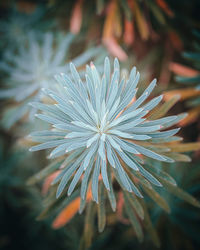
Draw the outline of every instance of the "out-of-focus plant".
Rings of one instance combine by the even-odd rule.
[[[124,62],[129,61],[129,56],[134,53],[138,59],[145,59],[153,48],[155,49],[156,63],[153,67],[160,71],[156,75],[159,79],[159,83],[164,86],[168,84],[170,79],[171,73],[167,66],[173,59],[176,51],[182,50],[183,46],[183,40],[176,28],[174,30],[174,23],[176,23],[176,16],[170,7],[169,1],[155,1],[151,0],[147,1],[133,0],[129,1],[129,0],[122,1],[116,0],[105,1],[77,0],[72,3],[59,0],[57,1],[49,1],[50,5],[55,9],[61,9],[59,15],[63,22],[63,29],[67,25],[72,33],[76,34],[80,32],[83,36],[87,36],[92,40],[101,40],[111,55],[115,56],[120,60]],[[69,15],[71,15],[70,20],[66,19]]]
[[[16,187],[22,184],[21,179],[15,173],[14,175],[15,171],[14,169],[15,167],[22,158],[23,157],[23,153],[18,152],[11,154],[6,155],[3,149],[3,142],[1,139],[0,144],[0,193],[1,199],[4,194],[5,196],[5,192],[10,192],[6,194],[8,195],[6,196],[10,198],[10,203],[13,203],[14,196],[12,187],[13,188]]]
[[[19,47],[27,38],[27,33],[34,30],[38,30],[37,31],[46,29],[53,25],[51,21],[44,21],[45,9],[44,7],[40,6],[30,5],[29,7],[29,11],[27,12],[28,11],[19,10],[19,6],[17,6],[17,4],[8,9],[8,13],[3,13],[5,14],[1,16],[0,23],[1,45],[2,49],[8,48],[11,49],[18,49],[18,45]]]
[[[200,116],[200,33],[196,31],[195,34],[196,38],[196,42],[194,44],[194,48],[195,50],[191,52],[185,52],[183,53],[183,57],[192,64],[193,67],[184,66],[181,64],[173,62],[170,66],[171,70],[177,75],[175,79],[176,79],[176,81],[182,85],[182,88],[169,91],[166,92],[165,97],[166,100],[170,99],[173,95],[178,94],[180,94],[181,98],[182,101],[186,101],[186,106],[189,108],[187,117],[181,121],[181,126],[185,126],[193,122],[197,121]]]
[[[107,196],[113,211],[117,211],[118,216],[123,220],[123,212],[131,223],[139,240],[142,241],[143,237],[142,224],[148,230],[155,243],[159,246],[159,241],[152,225],[148,212],[147,206],[143,199],[143,194],[148,196],[167,212],[171,212],[167,202],[159,194],[153,186],[161,188],[163,186],[170,192],[195,206],[200,206],[197,200],[177,187],[176,181],[163,169],[155,167],[154,162],[159,161],[165,165],[178,161],[189,162],[190,158],[182,153],[188,151],[200,149],[200,143],[182,143],[180,137],[174,135],[180,130],[176,128],[168,129],[176,124],[187,115],[183,114],[175,116],[165,116],[168,111],[178,100],[180,96],[175,96],[167,102],[162,104],[162,95],[146,101],[157,83],[154,79],[139,97],[137,93],[137,87],[140,76],[135,67],[130,71],[130,76],[125,79],[120,73],[120,68],[118,60],[114,60],[114,69],[112,74],[109,59],[106,57],[104,65],[104,75],[100,75],[93,63],[86,67],[85,81],[82,81],[73,63],[70,64],[71,74],[67,75],[63,73],[56,76],[58,82],[57,91],[47,89],[43,91],[56,102],[50,105],[34,102],[32,106],[42,111],[37,117],[52,125],[52,129],[31,133],[31,139],[39,144],[32,147],[29,151],[34,151],[55,148],[51,152],[49,158],[57,158],[49,166],[28,180],[29,185],[44,179],[43,193],[49,193],[45,201],[46,208],[40,216],[40,219],[52,214],[57,215],[53,223],[53,228],[58,228],[66,224],[78,211],[82,212],[87,204],[82,245],[90,246],[96,210],[98,215],[98,228],[101,233],[106,225],[106,212]],[[115,197],[117,193],[117,201]]]
[[[66,63],[71,59],[79,69],[89,60],[93,58],[103,50],[99,47],[86,49],[84,52],[73,59],[70,51],[70,47],[75,37],[73,34],[69,33],[67,35],[59,34],[55,37],[53,33],[38,34],[38,33],[28,33],[28,42],[20,45],[18,49],[18,53],[8,50],[5,51],[4,57],[0,65],[0,70],[5,74],[4,81],[4,89],[1,89],[0,94],[0,99],[3,99],[7,101],[6,108],[3,115],[2,124],[4,128],[9,129],[14,124],[26,115],[28,114],[30,120],[33,120],[34,115],[38,110],[28,105],[29,102],[42,100],[44,96],[42,92],[42,88],[54,88],[55,84],[54,75],[61,72],[69,72],[69,65]]]

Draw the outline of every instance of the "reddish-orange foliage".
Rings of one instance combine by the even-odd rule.
[[[57,171],[56,171],[52,174],[48,176],[45,180],[43,184],[42,190],[42,194],[44,195],[47,194],[48,191],[50,187],[52,182],[58,175],[61,171],[59,170]]]
[[[124,26],[124,32],[123,39],[126,45],[130,45],[133,44],[134,40],[134,26],[133,21],[131,21],[127,19],[125,19]]]
[[[169,8],[168,4],[163,0],[156,0],[157,5],[165,12],[168,16],[173,17],[174,15],[173,11]]]
[[[74,34],[75,34],[79,33],[82,23],[82,8],[83,0],[77,0],[77,2],[76,2],[73,10],[72,13],[70,21],[70,31]]]
[[[142,39],[143,40],[147,40],[149,38],[150,34],[150,33],[149,29],[148,24],[139,6],[135,0],[134,5],[134,11],[136,23],[138,28],[138,32],[139,32]]]
[[[177,51],[181,51],[183,48],[183,44],[179,36],[176,32],[171,30],[168,34],[169,36],[169,38],[172,44],[173,48],[177,50]]]
[[[66,206],[56,218],[53,222],[52,227],[55,229],[61,228],[62,227],[70,221],[78,211],[80,206],[81,199],[82,198],[78,197],[77,198],[73,200],[70,204]],[[88,189],[86,200],[89,201],[92,199],[92,195],[91,188]]]
[[[178,89],[170,91],[168,91],[164,93],[164,98],[162,98],[166,101],[170,100],[173,96],[178,95],[176,94],[180,95],[180,100],[183,100],[181,101],[188,99],[192,97],[195,97],[200,95],[200,90],[198,90],[194,88],[187,88],[185,89]]]
[[[110,53],[114,56],[118,57],[119,60],[124,61],[128,58],[127,54],[125,52],[119,45],[116,40],[117,39],[111,38],[102,39],[104,44],[107,48]]]
[[[124,202],[123,194],[124,193],[120,192],[118,194],[117,210],[117,215],[119,220],[124,224],[129,224],[129,220],[125,218],[124,218],[123,214],[123,210]]]
[[[174,73],[180,76],[187,77],[193,77],[197,75],[198,74],[200,74],[200,72],[196,70],[186,66],[179,64],[180,63],[171,62],[169,65],[169,69]]]
[[[36,8],[36,4],[34,3],[29,2],[31,1],[20,1],[18,2],[17,3],[17,7],[19,11],[29,14],[35,11]]]
[[[198,117],[199,119],[200,113],[200,107],[197,107],[188,111],[188,116],[179,122],[179,125],[183,127],[184,126],[186,126],[196,121],[197,121]]]
[[[107,48],[110,53],[114,56],[116,56],[120,59],[118,60],[125,61],[127,58],[127,56],[123,49],[121,48],[117,42],[116,37],[118,37],[121,35],[121,31],[120,22],[119,18],[117,14],[117,8],[118,8],[116,0],[112,0],[108,5],[107,9],[107,13],[104,25],[103,32],[103,36],[102,40],[104,44]]]

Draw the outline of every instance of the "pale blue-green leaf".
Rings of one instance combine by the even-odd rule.
[[[140,109],[137,109],[133,111],[126,114],[125,113],[117,119],[115,120],[117,120],[121,118],[123,122],[124,121],[128,121],[126,120],[134,118],[144,110],[142,108],[138,108]]]
[[[85,146],[86,146],[87,140],[86,138],[84,141],[82,137],[81,140],[83,141],[77,142],[79,141],[75,142],[72,142],[74,143],[70,145],[66,150],[66,152],[69,152],[79,148],[81,148]]]
[[[116,71],[114,71],[112,78],[111,83],[108,94],[106,102],[106,106],[109,110],[110,109],[112,105],[115,100],[116,94],[117,96],[118,88],[119,72],[117,69]]]
[[[175,161],[175,160],[165,155],[162,156],[165,158],[165,162],[172,163],[176,162]]]
[[[87,129],[88,131],[88,129],[94,131],[94,132],[98,132],[97,128],[95,127],[82,122],[76,121],[72,121],[71,123],[81,128]]]
[[[50,154],[50,158],[52,158],[57,154],[60,152],[63,152],[64,151],[66,155],[66,150],[70,143],[71,142],[67,142],[63,144],[56,147]]]
[[[61,163],[60,169],[62,169],[66,168],[69,164],[70,163],[74,161],[77,157],[81,155],[82,152],[83,154],[84,149],[79,149],[75,150],[76,151],[70,153],[65,159],[62,164]]]
[[[35,116],[40,119],[51,124],[61,123],[61,121],[59,120],[46,115],[40,114],[36,114]]]
[[[123,78],[118,85],[118,89],[117,94],[115,98],[116,101],[119,97],[121,100],[121,93],[122,93],[125,82],[125,79]]]
[[[140,146],[133,143],[132,143],[134,147],[135,147],[137,151],[144,155],[157,160],[162,161],[166,161],[165,157],[158,154],[150,150],[145,148],[145,147]]]
[[[44,61],[46,64],[47,65],[52,58],[52,54],[53,50],[52,51],[53,39],[53,34],[49,32],[47,32],[44,36],[44,41],[42,49],[42,56],[44,60]]]
[[[82,174],[84,170],[84,168],[83,164],[81,164],[76,173],[74,176],[74,177],[71,183],[70,184],[69,188],[68,189],[68,195],[72,195],[71,194],[74,190],[74,189],[76,186],[78,182],[79,181]]]
[[[100,159],[98,156],[95,163],[95,166],[92,178],[92,193],[94,201],[96,201],[97,204],[98,202],[98,185],[100,170]]]
[[[112,136],[108,135],[107,134],[107,138],[109,142],[112,146],[114,148],[119,151],[122,151],[121,148],[118,143],[114,140],[113,140]]]
[[[73,112],[75,109],[80,118],[79,117],[79,121],[80,119],[85,122],[91,124],[89,125],[94,125],[94,123],[90,115],[89,116],[87,112],[85,112],[85,111],[82,105],[81,107],[77,102],[72,102]]]
[[[141,123],[146,120],[144,119],[144,117],[143,119],[137,119],[133,121],[123,125],[120,125],[116,126],[116,128],[122,130],[126,130],[131,129],[137,125],[141,124],[142,125]]]
[[[103,99],[105,103],[106,91],[106,79],[104,74],[101,81],[101,96],[100,99],[102,104],[103,101]]]
[[[108,89],[110,84],[110,75],[111,71],[110,66],[110,61],[108,57],[106,57],[104,63],[104,73],[106,81],[106,91],[105,95],[106,97],[108,93]]]
[[[35,108],[40,110],[54,115],[56,119],[57,118],[59,121],[59,118],[63,118],[61,119],[62,121],[65,120],[67,121],[68,120],[68,116],[65,115],[62,111],[58,110],[56,106],[54,105],[48,105],[37,102],[32,102],[28,104]]]
[[[131,180],[128,176],[127,174],[127,177],[131,187],[131,189],[134,193],[134,195],[135,193],[138,197],[143,198],[143,196],[139,190],[136,186]]]
[[[85,77],[86,77],[86,80],[88,92],[90,97],[90,101],[91,101],[93,107],[96,108],[95,94],[94,87],[90,78],[87,74]]]
[[[67,142],[67,140],[65,139],[61,140],[57,140],[51,141],[37,145],[30,148],[29,151],[36,151],[40,150],[47,149],[58,146]]]
[[[84,131],[82,132],[73,132],[69,133],[64,137],[66,138],[70,138],[85,137],[91,137],[95,134],[94,133],[93,131]]]
[[[126,173],[123,169],[115,152],[111,149],[112,151],[113,158],[115,163],[116,169],[119,175],[119,179],[120,178],[123,185],[126,189],[127,190],[130,192],[132,191],[131,186],[127,177],[128,177]]]
[[[110,164],[113,168],[115,168],[115,164],[112,154],[110,143],[107,141],[106,142],[106,146],[107,154],[107,158]]]
[[[131,168],[137,171],[139,170],[136,164],[123,152],[118,152],[119,155],[124,162]]]
[[[92,147],[90,147],[86,156],[83,162],[84,171],[86,168],[87,168],[90,162],[91,158],[93,158],[96,153],[98,145],[97,141],[96,143],[93,143],[95,144],[90,146]]]
[[[81,80],[79,75],[74,64],[71,62],[70,65],[71,74],[74,80],[75,85],[78,85],[78,82]]]
[[[139,154],[139,152],[135,149],[134,144],[133,146],[130,142],[117,138],[119,137],[113,137],[113,138],[119,145],[122,149],[128,152],[135,154]]]
[[[146,104],[143,106],[144,111],[145,110],[149,110],[150,111],[151,110],[159,104],[163,98],[163,95],[161,95],[159,96],[154,98]]]
[[[131,99],[134,97],[137,90],[135,89],[139,81],[140,75],[138,71],[135,77],[135,74],[134,77],[130,74],[129,80],[128,80],[124,89],[122,93],[122,97],[123,101],[127,104],[126,105],[130,103]],[[133,74],[135,70],[133,69],[134,70],[130,72],[132,73],[133,71]]]
[[[155,126],[140,127],[133,127],[131,130],[132,133],[147,133],[154,132],[161,129],[161,126],[159,125],[153,125]]]
[[[29,136],[33,137],[37,136],[35,137],[44,137],[42,136],[47,137],[45,136],[50,137],[48,136],[56,137],[63,137],[67,134],[64,132],[55,131],[49,130],[44,130],[42,131],[38,131],[32,132]]]
[[[112,184],[112,180],[111,171],[110,165],[108,165],[108,171],[107,169],[108,175],[108,179],[110,190],[107,190],[108,197],[113,211],[115,212],[116,210],[116,200]]]
[[[151,174],[146,170],[138,163],[136,163],[142,176],[143,176],[153,184],[157,186],[162,186],[162,184]]]
[[[125,115],[122,115],[120,116],[109,124],[108,127],[109,128],[110,128],[119,124],[119,126],[121,122],[124,121],[128,120],[129,119],[134,117],[143,111],[143,109],[141,108],[138,109],[132,112]]]
[[[72,40],[73,40],[75,36],[74,35],[69,33],[70,34],[68,34],[63,38],[61,43],[60,43],[58,47],[54,58],[52,64],[54,67],[63,62],[63,61],[65,57],[68,53],[69,47],[72,42]]]
[[[173,121],[178,117],[176,116],[169,116],[167,117],[166,117],[150,121],[149,120],[140,125],[141,127],[150,126],[158,125],[162,125],[169,122]]]
[[[130,109],[131,111],[137,108],[146,100],[153,90],[156,85],[156,79],[154,79],[147,88],[141,96],[131,105]]]
[[[133,89],[135,90],[130,90],[125,96],[124,98],[122,94],[121,97],[121,102],[119,106],[118,113],[116,111],[116,114],[120,113],[131,101],[135,96],[137,91],[137,89]]]
[[[12,88],[8,89],[1,89],[0,92],[0,99],[3,99],[13,97],[18,93],[18,88]]]
[[[132,138],[135,140],[147,140],[151,139],[151,137],[147,135],[137,134],[139,135],[135,134],[132,134]]]
[[[84,201],[86,197],[86,194],[88,186],[88,182],[89,178],[93,165],[93,161],[91,160],[87,168],[86,167],[86,171],[85,171],[83,179],[81,185],[81,197]]]
[[[176,119],[175,119],[172,121],[167,122],[164,124],[164,128],[167,128],[172,126],[176,124],[187,116],[187,113],[183,113],[178,115],[177,115]]]
[[[115,58],[114,61],[114,73],[117,69],[120,73],[120,67],[119,62],[117,58]]]
[[[58,111],[60,110],[65,113],[69,118],[70,116],[70,119],[75,120],[83,121],[82,120],[80,116],[75,109],[73,109],[73,107],[68,106],[70,105],[65,105],[57,104],[55,105],[58,109]],[[73,110],[73,112],[71,111]]]
[[[56,198],[58,198],[60,196],[68,182],[72,176],[72,175],[80,165],[81,162],[85,156],[85,154],[87,153],[83,152],[70,167],[68,167],[64,175],[63,175],[61,180],[57,189]]]
[[[81,132],[85,131],[86,132],[85,128],[80,128],[82,127],[73,126],[70,122],[69,124],[65,123],[66,124],[54,124],[53,127],[58,129],[63,130],[72,131]],[[67,133],[66,131],[64,136],[68,135],[67,134]],[[65,133],[63,132],[62,132],[63,134]]]
[[[15,95],[15,100],[18,102],[20,102],[24,100],[28,97],[32,95],[37,89],[38,91],[39,85],[38,83],[34,83],[36,84],[32,84],[28,86],[27,86],[21,91]]]
[[[146,134],[152,137],[153,138],[163,138],[172,136],[176,134],[180,129],[181,128],[177,128],[175,129],[174,129],[162,132],[161,132]]]
[[[104,144],[106,143],[102,140],[100,140],[99,143],[98,153],[102,160],[105,161],[106,161],[105,146]]]
[[[133,136],[132,135],[128,133],[122,132],[120,130],[112,129],[108,131],[110,132],[108,133],[112,134],[116,135],[116,136],[125,138],[129,139],[133,139]]]
[[[94,117],[94,121],[95,121],[97,125],[98,123],[98,118],[97,114],[93,108],[93,107],[89,100],[87,100],[87,105],[89,110],[92,117]]]
[[[107,167],[106,160],[104,161],[105,160],[101,160],[101,173],[103,181],[104,184],[107,190],[110,190],[109,182],[107,172]]]
[[[96,87],[100,87],[101,80],[100,77],[99,73],[96,68],[94,64],[93,63],[92,61],[90,64],[90,65],[92,76],[95,88]]]
[[[149,165],[145,167],[149,168],[147,169],[149,170],[156,175],[156,176],[165,180],[168,182],[170,182],[172,185],[177,186],[177,184],[175,180],[166,172],[156,166],[153,165],[155,164],[149,164],[151,165],[147,164]]]
[[[87,147],[87,148],[91,146],[92,143],[99,139],[99,133],[96,134],[88,140],[86,145]]]

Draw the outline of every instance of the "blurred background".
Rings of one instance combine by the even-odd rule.
[[[20,1],[9,0],[0,2],[0,52],[1,89],[0,93],[1,111],[0,138],[0,250],[44,250],[79,249],[84,227],[84,215],[77,214],[64,227],[57,229],[52,228],[52,218],[41,220],[37,218],[44,207],[45,187],[42,183],[31,186],[27,184],[27,179],[44,167],[48,163],[45,152],[32,153],[28,151],[30,144],[26,137],[33,131],[42,129],[45,125],[38,121],[33,119],[35,110],[29,109],[28,102],[41,99],[41,93],[39,88],[44,87],[53,80],[53,75],[64,70],[64,66],[72,60],[79,62],[79,71],[83,70],[86,63],[93,59],[100,66],[104,56],[118,57],[123,68],[129,70],[135,65],[141,74],[142,86],[146,86],[154,77],[158,79],[158,86],[153,94],[165,93],[165,100],[170,100],[174,95],[179,94],[180,99],[172,109],[171,114],[188,112],[188,116],[179,123],[182,127],[181,134],[185,142],[199,142],[200,136],[200,0],[194,0],[85,0],[44,0]],[[160,239],[160,249],[179,249],[192,250],[200,249],[200,210],[175,197],[163,190],[161,194],[167,201],[172,212],[168,214],[155,205],[150,205],[150,216]],[[129,224],[122,220],[116,220],[110,213],[105,230],[99,234],[94,226],[93,239],[89,249],[157,249],[146,233],[143,243],[139,243]],[[180,187],[200,200],[200,151],[189,154],[193,161],[189,163],[174,164],[167,170],[176,180]],[[40,48],[43,54],[38,54]],[[17,87],[20,82],[21,88]]]

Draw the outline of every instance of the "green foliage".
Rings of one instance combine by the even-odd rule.
[[[200,48],[200,32],[196,31],[194,33],[196,40],[194,43],[194,50],[190,52],[185,52],[184,51],[183,56],[192,66],[192,68],[196,70],[196,73],[192,74],[195,75],[190,77],[177,76],[176,79],[177,81],[186,87],[193,87],[197,90],[200,90]],[[195,98],[193,98],[187,102],[188,104],[188,106],[192,107],[199,106],[200,104],[200,97],[198,96]]]
[[[166,217],[158,207],[153,207],[151,210],[151,216],[154,223],[158,225],[161,231],[164,229],[161,223],[162,219],[166,221],[165,225],[168,231],[170,232],[168,236],[170,244],[172,244],[174,235],[173,234],[174,230],[176,230],[179,237],[183,237],[183,235],[187,235],[187,239],[190,240],[193,246],[195,242],[199,242],[199,224],[200,218],[199,213],[199,209],[195,208],[190,205],[183,202],[183,199],[193,205],[192,195],[198,197],[199,197],[199,166],[197,162],[195,162],[189,166],[179,166],[178,164],[174,167],[170,167],[169,171],[172,176],[176,177],[179,187],[175,193],[174,192],[175,196],[171,196],[164,189],[159,191],[159,192],[167,201],[170,205],[171,209],[171,213]],[[182,188],[186,191],[181,191]],[[163,236],[161,232],[161,238]],[[193,239],[194,243],[192,243]]]

